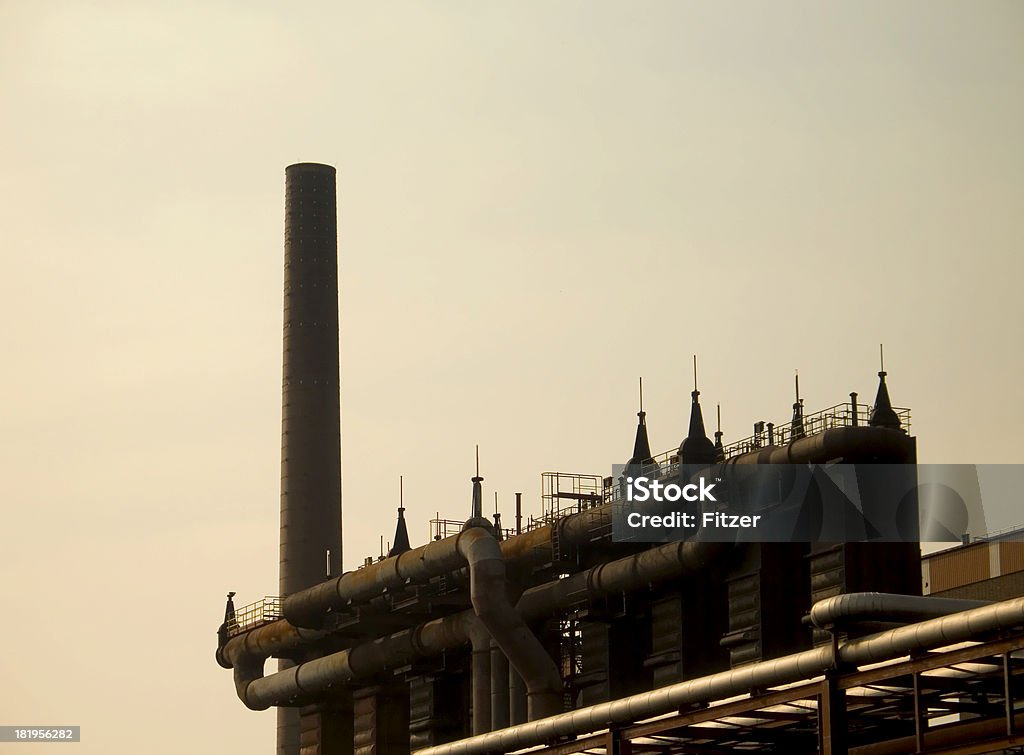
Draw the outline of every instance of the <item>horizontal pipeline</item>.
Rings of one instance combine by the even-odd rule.
[[[417,751],[416,755],[494,755],[542,745],[562,737],[579,736],[669,713],[687,705],[711,702],[751,691],[814,678],[840,663],[858,666],[902,657],[913,651],[941,647],[965,641],[985,632],[1024,625],[1024,598],[1017,598],[848,641],[838,646],[838,658],[833,658],[833,647],[825,646],[688,681],[478,736]]]
[[[815,603],[805,621],[819,628],[827,628],[845,621],[880,621],[904,623],[922,621],[989,605],[991,601],[929,597],[873,592],[859,592],[842,594]]]
[[[721,543],[679,543],[666,544],[577,573],[571,576],[531,588],[524,592],[515,607],[527,622],[531,622],[549,616],[559,607],[582,597],[597,597],[619,591],[626,591],[653,584],[704,568],[725,553],[731,546]],[[218,662],[225,668],[261,662],[272,656],[286,656],[304,646],[329,636],[328,632],[295,627],[286,620],[279,620],[232,638],[217,653]],[[445,638],[445,643],[415,642],[422,655],[458,647],[469,641],[466,622],[472,618],[472,610],[432,621],[391,636],[395,638],[422,631],[451,619],[451,631],[440,634],[428,632],[433,639]]]
[[[263,677],[263,665],[270,651],[285,653],[296,650],[304,643],[325,637],[327,633],[295,628],[282,620],[230,640],[218,656],[236,669],[236,692],[248,708],[259,709],[306,700],[332,686],[410,663],[417,658],[433,655],[468,643],[475,618],[473,610],[467,610],[348,649]],[[525,591],[516,606],[516,611],[527,623],[547,617],[574,597],[597,597],[671,579],[703,568],[728,550],[729,544],[687,542],[666,544]]]
[[[430,579],[465,567],[465,561],[458,553],[458,541],[463,533],[432,542],[306,589],[283,598],[282,616],[295,627],[321,629],[326,613],[344,609],[353,603],[366,602],[387,593],[403,590],[411,585],[427,583]],[[507,563],[514,566],[529,567],[550,561],[552,557],[553,526],[557,526],[562,547],[583,542],[589,538],[593,528],[611,523],[611,505],[605,505],[577,514],[571,515],[554,525],[546,525],[500,542],[501,550]]]

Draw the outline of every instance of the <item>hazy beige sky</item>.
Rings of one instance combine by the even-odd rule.
[[[334,163],[339,173],[345,562],[351,569],[391,536],[402,473],[413,541],[424,542],[430,515],[467,516],[474,444],[480,443],[486,501],[497,490],[507,513],[516,489],[536,514],[543,470],[604,473],[631,453],[637,376],[643,375],[652,445],[660,452],[680,443],[688,414],[691,354],[699,354],[706,417],[720,401],[727,442],[748,435],[753,421],[787,419],[796,367],[809,411],[843,401],[851,389],[873,399],[878,343],[885,342],[893,401],[911,408],[922,461],[1021,462],[1024,454],[1021,390],[1024,261],[1024,6],[1015,2],[440,2],[436,3],[28,2],[0,1],[0,208],[4,361],[0,374],[4,541],[0,555],[0,724],[82,724],[82,754],[272,752],[274,715],[247,712],[212,657],[226,590],[245,604],[277,589],[284,166],[302,160]]]

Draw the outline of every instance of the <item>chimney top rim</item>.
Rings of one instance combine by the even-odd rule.
[[[329,164],[310,162],[300,162],[286,166],[286,173],[294,171],[307,172],[323,172],[336,173],[336,168]]]

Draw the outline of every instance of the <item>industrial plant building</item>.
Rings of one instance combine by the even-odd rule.
[[[469,479],[464,510],[451,509],[432,523],[434,537],[427,543],[411,542],[401,507],[388,554],[346,574],[341,571],[341,491],[335,170],[331,166],[303,163],[286,169],[283,419],[279,595],[236,610],[229,596],[216,654],[219,664],[233,670],[236,694],[251,710],[277,709],[280,755],[468,755],[472,753],[820,753],[999,752],[1024,745],[1019,735],[1024,609],[1024,555],[1017,542],[980,542],[927,557],[923,595],[921,551],[917,542],[615,542],[611,517],[622,487],[606,474],[543,473],[539,510],[491,520],[484,514],[481,470]],[[699,466],[861,463],[913,465],[918,458],[908,410],[892,407],[883,370],[873,403],[867,406],[854,395],[826,409],[807,413],[798,394],[786,422],[756,425],[752,436],[726,445],[720,431],[708,437],[697,388],[678,448],[655,456],[648,441],[645,412],[641,409],[626,470],[654,470],[667,481]],[[996,580],[1007,580],[999,590],[984,590]]]

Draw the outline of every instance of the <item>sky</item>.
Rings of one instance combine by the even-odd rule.
[[[507,522],[518,490],[527,513],[539,513],[541,471],[604,474],[631,454],[640,375],[653,450],[675,448],[686,433],[695,353],[706,418],[720,402],[726,443],[749,435],[755,420],[788,420],[796,369],[808,412],[875,392],[879,343],[884,343],[892,402],[910,408],[921,462],[1014,463],[1024,460],[1020,393],[1024,216],[1024,6],[1014,2],[468,2],[117,2],[0,0],[0,259],[0,311],[6,354],[0,374],[0,463],[4,543],[0,551],[0,725],[82,725],[81,754],[273,751],[275,714],[247,712],[213,655],[226,590],[242,605],[276,592],[279,513],[284,167],[298,161],[327,162],[338,168],[342,399],[344,563],[354,569],[392,536],[401,474],[413,545],[426,541],[430,517],[468,517],[476,443],[488,502],[496,492]]]

